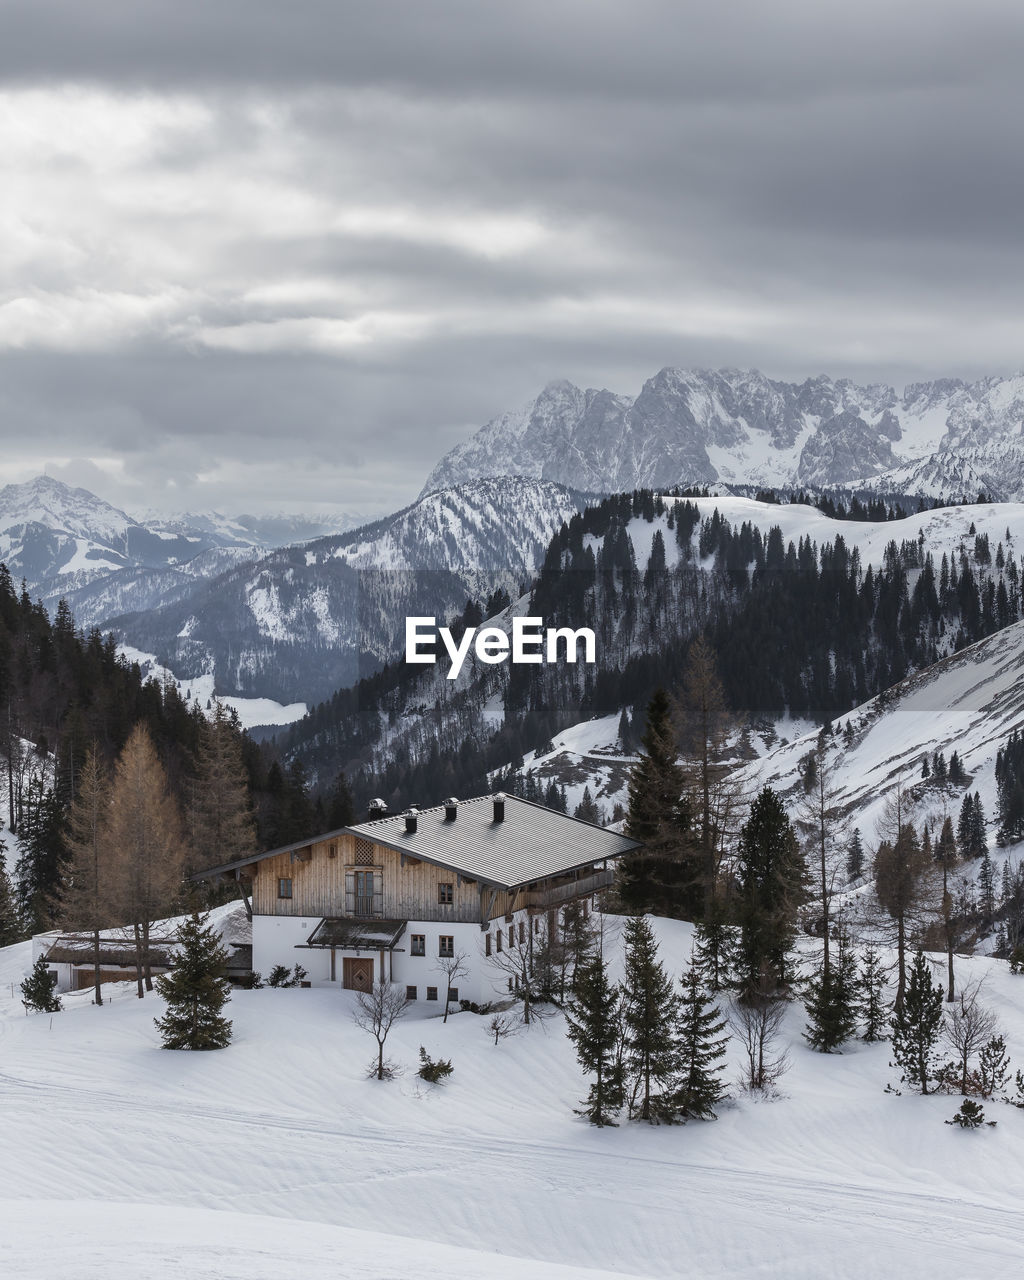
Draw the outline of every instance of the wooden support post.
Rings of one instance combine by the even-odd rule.
[[[481,914],[480,925],[481,931],[485,931],[490,921],[494,905],[497,895],[497,889],[491,889],[489,900],[485,908],[484,903],[484,896],[486,892],[486,886],[481,886],[480,893]]]

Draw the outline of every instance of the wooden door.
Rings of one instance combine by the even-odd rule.
[[[345,957],[343,961],[343,988],[361,991],[369,991],[373,984],[373,958],[353,958]]]

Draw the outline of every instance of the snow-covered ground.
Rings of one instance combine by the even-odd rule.
[[[1024,1274],[1020,1206],[1024,1190],[1024,1112],[987,1103],[997,1127],[970,1133],[945,1125],[958,1099],[888,1094],[890,1047],[855,1043],[842,1056],[816,1056],[802,1042],[803,1011],[794,1005],[785,1028],[793,1062],[775,1102],[729,1102],[716,1123],[659,1129],[633,1125],[595,1131],[572,1113],[584,1087],[560,1018],[494,1046],[480,1017],[459,1013],[445,1025],[421,1007],[397,1026],[387,1048],[407,1074],[386,1085],[364,1078],[373,1042],[351,1024],[351,995],[326,989],[235,992],[230,1007],[236,1037],[228,1050],[204,1055],[161,1051],[152,1022],[161,1007],[157,996],[138,1001],[127,986],[100,1009],[83,993],[67,999],[64,1013],[25,1017],[13,992],[28,961],[29,945],[0,950],[0,1095],[5,1159],[0,1164],[0,1274],[26,1280],[103,1277],[286,1280],[311,1274],[365,1280],[410,1276],[591,1280],[611,1276],[859,1280],[887,1276],[940,1280]],[[960,961],[962,978],[986,976],[985,1001],[997,1009],[1017,1066],[1024,1057],[1024,979],[1009,976],[1005,964],[981,958]],[[453,1060],[455,1073],[445,1086],[426,1086],[414,1074],[420,1044]],[[690,950],[689,926],[659,920],[663,959],[678,973]]]
[[[162,682],[172,680],[183,698],[196,699],[204,710],[214,699],[215,678],[212,672],[193,678],[180,679],[158,662],[156,656],[124,644],[118,646],[118,652],[129,662],[139,664],[144,676]],[[282,704],[269,698],[253,697],[216,696],[218,701],[237,712],[243,728],[274,725],[286,725],[301,719],[307,712],[307,703]]]

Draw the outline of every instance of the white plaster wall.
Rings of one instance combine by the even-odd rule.
[[[461,998],[483,1004],[507,996],[508,975],[496,969],[485,957],[485,936],[490,931],[493,947],[498,927],[506,934],[511,925],[499,916],[484,931],[476,924],[410,920],[391,959],[391,978],[397,984],[417,988],[417,1002],[426,1003],[428,987],[438,987],[438,1005],[443,1000],[446,977],[439,969],[439,937],[445,935],[454,937],[454,952],[464,952],[470,974],[455,980]],[[304,943],[319,921],[319,917],[283,917],[253,915],[253,966],[265,979],[276,963],[291,968],[298,962],[308,971],[308,980],[315,985],[330,985],[330,949],[297,949],[298,944]],[[341,952],[337,952],[335,985],[340,989],[343,982],[343,957],[357,955],[374,960],[374,981],[379,979],[379,951]],[[414,933],[425,936],[425,956],[411,956],[411,937]],[[533,926],[532,919],[524,909],[514,912],[514,925],[517,931],[521,921],[529,931]],[[544,937],[546,917],[541,915],[537,937]]]
[[[265,980],[276,964],[282,964],[291,970],[297,963],[307,970],[308,978],[314,985],[330,984],[330,951],[317,949],[305,950],[296,948],[307,941],[309,935],[319,922],[320,917],[297,917],[254,915],[252,923],[253,953],[253,969],[261,974]]]

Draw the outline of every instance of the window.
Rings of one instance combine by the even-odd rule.
[[[452,987],[449,992],[449,1003],[459,1003],[459,989]]]
[[[428,986],[426,990],[426,999],[429,1001],[436,1001],[438,997],[437,992],[437,987]]]
[[[356,866],[372,866],[374,861],[374,846],[372,842],[362,837],[356,837],[355,842],[355,852],[354,861]]]
[[[438,903],[448,905],[452,904],[454,899],[453,892],[453,884],[450,882],[442,882],[438,884]]]
[[[372,871],[358,870],[354,873],[355,883],[355,910],[354,914],[358,917],[367,917],[373,915],[374,901],[374,875]]]
[[[425,935],[417,935],[411,935],[411,956],[425,956]]]
[[[526,927],[524,922],[520,921],[518,926],[519,932],[519,943],[524,945],[526,938]]]
[[[292,899],[292,878],[278,878],[278,897],[284,899]]]
[[[502,930],[498,929],[496,932],[496,949],[499,954],[503,951],[503,937]]]
[[[439,938],[439,948],[438,955],[443,958],[447,957],[449,958],[454,956],[454,936],[442,935]]]
[[[485,956],[489,957],[492,953],[492,939],[490,933],[488,933],[485,938]]]
[[[533,931],[536,936],[539,932],[539,917],[535,916],[533,920]]]
[[[417,998],[417,987],[414,985],[407,985],[406,990],[406,999],[410,1001],[415,1001]]]

